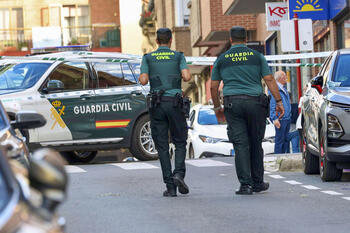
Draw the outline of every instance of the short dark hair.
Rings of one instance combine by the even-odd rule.
[[[170,29],[168,28],[161,28],[157,30],[157,38],[156,38],[159,44],[168,44],[170,40],[172,37],[172,33]]]
[[[233,26],[230,30],[230,34],[232,42],[241,42],[246,40],[246,36],[247,37],[245,28],[240,26]]]

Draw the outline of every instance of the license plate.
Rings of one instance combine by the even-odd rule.
[[[235,155],[235,153],[234,149],[231,149],[230,151],[230,155],[233,156]]]

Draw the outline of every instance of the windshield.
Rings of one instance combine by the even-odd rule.
[[[335,73],[333,77],[332,84],[335,86],[346,87],[350,87],[350,65],[349,67],[350,59],[350,55],[340,55],[338,61],[336,65]]]
[[[198,124],[203,125],[218,125],[218,122],[215,113],[212,109],[200,109],[198,116]]]
[[[40,78],[49,67],[52,64],[48,63],[22,63],[18,64],[9,64],[3,65],[0,69],[0,90],[9,90],[24,89],[32,87]]]

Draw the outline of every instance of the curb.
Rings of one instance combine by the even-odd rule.
[[[264,160],[264,167],[266,171],[270,171],[274,172],[279,171],[285,172],[290,171],[301,171],[302,169],[302,154],[300,153],[294,153],[292,154],[277,154],[265,155]]]

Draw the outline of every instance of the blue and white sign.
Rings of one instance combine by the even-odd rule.
[[[322,20],[328,20],[329,18],[329,1],[327,0],[289,0],[289,11],[291,20],[293,18],[295,13],[299,16],[297,17],[303,19]]]
[[[329,0],[329,9],[330,19],[332,19],[347,6],[347,0]]]

